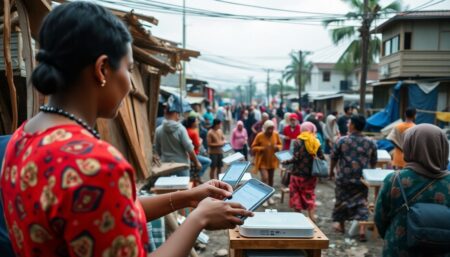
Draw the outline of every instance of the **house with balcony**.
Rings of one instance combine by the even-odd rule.
[[[386,125],[385,123],[398,119],[407,107],[414,107],[418,110],[417,123],[440,123],[436,118],[443,116],[441,112],[449,111],[450,97],[450,10],[441,10],[439,11],[417,11],[398,14],[376,28],[372,33],[381,33],[382,38],[381,55],[379,67],[380,80],[372,84],[373,90],[374,107],[385,112],[384,122],[377,125]]]

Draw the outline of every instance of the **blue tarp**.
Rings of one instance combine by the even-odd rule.
[[[438,91],[437,87],[427,94],[419,88],[416,84],[408,86],[409,107],[414,107],[417,109],[423,110],[436,111],[437,105]],[[434,124],[435,120],[435,113],[426,113],[418,111],[415,124],[428,123]]]
[[[367,130],[372,131],[379,131],[383,128],[396,120],[400,117],[399,110],[399,102],[400,89],[402,85],[402,81],[399,81],[394,88],[394,91],[389,100],[388,104],[385,109],[373,115],[367,119]]]
[[[394,149],[395,146],[394,145],[391,141],[386,139],[381,139],[383,140],[377,140],[376,145],[377,143],[377,149],[380,149],[385,150],[389,152]]]

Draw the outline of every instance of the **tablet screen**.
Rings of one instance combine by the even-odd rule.
[[[268,186],[264,186],[264,184],[258,185],[255,183],[250,183],[253,181],[251,180],[246,183],[233,194],[231,199],[226,200],[232,202],[237,202],[244,206],[248,210],[252,210],[258,203],[262,203],[261,201],[273,193],[273,189],[269,188]]]
[[[222,151],[225,153],[229,152],[229,151],[233,150],[231,145],[228,143],[227,143],[222,147]]]
[[[247,168],[247,163],[233,163],[229,168],[224,175],[222,179],[222,181],[231,181],[233,182],[239,180],[243,172],[245,172],[246,166]]]
[[[292,154],[288,151],[281,151],[283,152],[279,152],[275,153],[276,157],[281,161],[285,161],[290,160],[293,158]]]

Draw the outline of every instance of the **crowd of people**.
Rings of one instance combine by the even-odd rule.
[[[231,196],[231,186],[216,179],[223,168],[223,148],[229,136],[232,148],[253,162],[253,171],[260,174],[261,180],[274,187],[274,177],[280,165],[285,166],[291,176],[289,182],[290,195],[289,206],[297,212],[306,211],[310,219],[315,223],[316,196],[315,189],[319,179],[311,174],[316,159],[329,159],[329,178],[335,181],[335,205],[331,214],[336,232],[344,233],[346,220],[368,221],[368,187],[361,181],[363,169],[374,167],[377,161],[377,147],[374,141],[362,134],[367,121],[350,106],[345,107],[343,115],[333,112],[327,115],[308,109],[288,110],[283,103],[277,109],[260,106],[226,106],[215,109],[209,106],[203,115],[193,111],[173,95],[164,107],[164,117],[156,130],[154,148],[162,161],[185,163],[190,167],[176,173],[181,176],[190,176],[193,170],[201,177],[210,168],[210,180],[190,190],[148,197],[138,197],[136,189],[134,169],[114,147],[100,139],[93,126],[98,118],[115,118],[119,107],[131,89],[130,74],[133,64],[130,32],[122,22],[106,9],[90,2],[82,1],[59,5],[46,17],[40,32],[40,49],[36,57],[39,63],[31,77],[34,87],[49,98],[49,104],[41,107],[41,112],[23,124],[7,141],[0,180],[1,200],[3,208],[0,220],[2,256],[15,256],[5,245],[11,244],[16,256],[146,256],[150,249],[146,222],[186,207],[196,208],[159,249],[154,249],[150,256],[187,256],[202,229],[228,229],[244,223],[239,217],[248,217],[254,215],[238,203],[219,201]],[[435,125],[414,125],[415,110],[407,109],[405,122],[398,125],[388,137],[395,143],[394,164],[400,171],[387,177],[377,200],[375,222],[385,242],[383,256],[421,256],[420,250],[411,250],[406,242],[406,211],[399,192],[399,187],[418,202],[427,202],[450,206],[450,178],[447,171],[449,147],[445,134]],[[284,150],[292,151],[293,158],[280,164],[274,153]],[[366,241],[365,230],[362,225],[359,232],[359,241]],[[402,185],[394,184],[399,176]],[[265,205],[275,203],[270,198]],[[0,146],[6,144],[0,137]],[[5,236],[5,225],[9,228]]]

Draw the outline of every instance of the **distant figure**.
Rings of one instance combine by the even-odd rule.
[[[279,122],[278,129],[278,131],[281,139],[282,138],[283,140],[284,134],[284,127],[289,125],[289,122],[291,113],[287,112],[283,114],[285,115],[284,116],[283,119]]]
[[[289,117],[289,125],[285,126],[283,131],[284,139],[283,146],[283,150],[289,150],[291,146],[291,142],[296,140],[299,135],[300,135],[301,131],[300,125],[298,124],[297,115],[292,113]]]
[[[339,118],[337,122],[339,131],[341,136],[346,136],[348,132],[348,123],[352,115],[352,113],[353,111],[351,106],[345,106],[344,109],[344,115]]]
[[[269,116],[267,113],[263,113],[262,115],[262,119],[254,124],[251,128],[252,132],[252,138],[248,139],[250,140],[250,144],[251,146],[253,142],[258,133],[262,132],[264,123],[268,120],[269,120]],[[272,125],[275,126],[275,124]]]
[[[296,114],[298,118],[299,124],[302,124],[303,122],[303,118],[302,109],[300,108],[294,113]]]
[[[229,134],[231,131],[231,125],[233,121],[233,117],[231,109],[230,111],[230,106],[226,106],[225,109],[225,118],[223,128],[224,126],[224,134]]]
[[[207,109],[206,113],[203,116],[204,119],[207,125],[211,126],[213,123],[214,117],[214,113],[213,115],[211,106],[208,106]]]
[[[255,107],[253,107],[253,111],[255,119],[257,122],[261,121],[262,117],[262,113],[259,107],[257,106]]]
[[[403,146],[404,159],[406,162],[405,168],[401,171],[390,174],[385,179],[377,200],[375,211],[375,222],[380,236],[384,239],[383,256],[408,256],[412,257],[425,256],[448,256],[449,253],[440,255],[434,255],[429,251],[424,251],[420,249],[416,249],[412,250],[407,248],[407,228],[406,219],[407,213],[396,176],[399,176],[406,195],[409,200],[409,206],[414,203],[430,203],[441,204],[450,208],[450,176],[447,169],[449,150],[448,140],[442,129],[430,124],[419,124],[405,131]],[[434,180],[436,180],[431,186],[430,183]],[[416,196],[416,200],[410,200]]]
[[[337,120],[336,116],[332,114],[329,114],[326,119],[326,123],[324,133],[325,138],[326,142],[325,151],[326,154],[330,154],[331,150],[332,148],[333,150],[334,145],[337,141],[339,137],[339,129],[338,129],[336,120]]]
[[[236,127],[233,131],[231,137],[231,145],[234,151],[242,153],[245,157],[246,161],[248,158],[248,146],[247,148],[248,135],[246,130],[242,121],[238,121]]]
[[[267,120],[263,126],[263,131],[258,134],[255,139],[252,145],[252,150],[255,156],[254,159],[254,172],[260,171],[261,176],[261,180],[268,185],[273,186],[274,171],[279,165],[278,159],[276,158],[274,154],[282,149],[282,144],[277,132],[274,129],[274,125],[271,120]],[[274,201],[270,197],[269,204],[274,204]]]
[[[334,223],[333,228],[338,232],[345,232],[344,221],[352,220],[367,221],[369,215],[367,206],[368,202],[368,187],[361,181],[362,175],[362,170],[366,168],[375,168],[377,161],[377,148],[375,143],[361,133],[365,126],[366,122],[364,116],[351,116],[348,127],[350,134],[339,139],[335,145],[330,157],[331,161],[330,168],[330,177],[334,179],[334,169],[337,164],[340,164],[336,176],[336,184],[335,193],[336,201],[333,211],[332,218]],[[366,241],[365,232],[365,228],[362,224],[360,227],[359,236],[360,241]]]
[[[320,123],[315,117],[315,114],[314,116],[310,115],[306,121],[313,123],[317,129],[316,134],[316,136],[319,141],[321,146],[321,150],[324,151],[325,149],[324,150],[325,141],[324,136],[324,132]]]
[[[285,162],[282,164],[293,164],[291,172],[291,176],[289,185],[290,193],[290,199],[289,206],[296,211],[300,212],[307,209],[309,218],[314,222],[316,222],[315,213],[315,202],[316,196],[314,191],[317,183],[317,177],[311,176],[314,157],[316,156],[323,160],[324,156],[320,147],[320,143],[316,137],[316,128],[314,124],[310,122],[304,122],[301,126],[301,133],[293,143],[293,159]]]
[[[392,164],[395,169],[401,169],[405,167],[406,163],[403,157],[403,143],[404,135],[407,130],[415,125],[416,109],[414,108],[408,108],[405,112],[405,121],[400,123],[392,129],[390,133],[387,138],[395,145]]]
[[[202,167],[198,176],[201,178],[205,172],[211,164],[211,160],[207,157],[200,155],[200,151],[202,147],[202,140],[199,135],[199,131],[198,120],[196,117],[190,116],[185,121],[185,126],[187,130],[189,137],[191,140],[194,146],[194,151]]]
[[[220,172],[223,166],[223,161],[222,163],[223,156],[223,152],[222,148],[225,143],[225,139],[221,127],[222,124],[220,120],[214,118],[213,124],[211,128],[208,132],[207,138],[208,144],[208,150],[211,161],[210,178],[213,179],[217,179]]]

